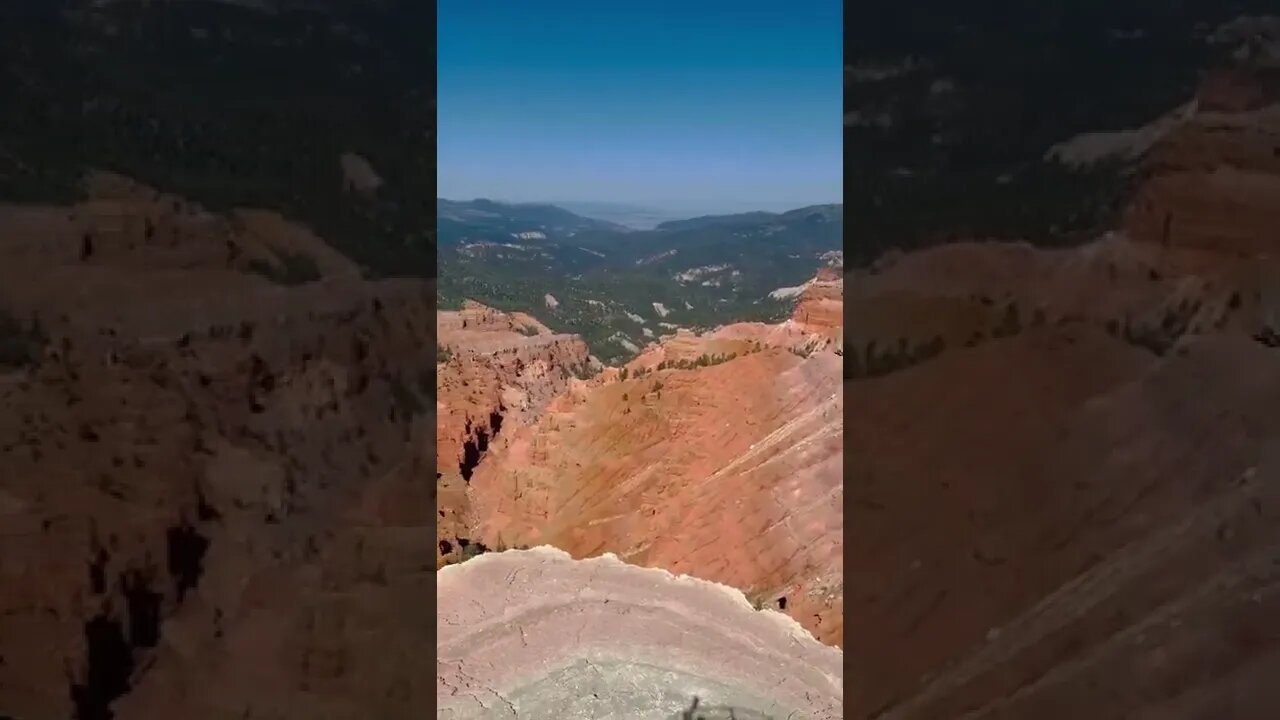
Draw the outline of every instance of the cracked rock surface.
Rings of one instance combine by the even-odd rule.
[[[575,561],[565,552],[545,546],[531,550],[490,553],[439,571],[437,587],[437,702],[439,718],[628,718],[730,717],[745,718],[832,719],[842,717],[842,652],[820,643],[788,616],[770,611],[755,611],[738,590],[702,580],[625,564],[611,554]]]

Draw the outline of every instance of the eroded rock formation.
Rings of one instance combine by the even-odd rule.
[[[551,400],[567,390],[576,379],[593,373],[598,364],[590,357],[586,345],[576,336],[554,333],[523,312],[508,314],[468,301],[462,310],[437,312],[437,337],[443,360],[437,367],[436,439],[438,510],[437,539],[437,563],[454,562],[470,554],[471,544],[484,547],[465,525],[469,507],[467,489],[482,459],[503,432],[508,434],[536,419]]]

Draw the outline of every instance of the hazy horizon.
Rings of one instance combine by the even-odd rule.
[[[763,201],[759,202],[731,201],[711,205],[691,203],[648,203],[623,200],[554,199],[538,198],[526,200],[484,194],[472,196],[448,196],[440,192],[437,199],[455,202],[471,202],[483,200],[512,205],[553,205],[568,209],[570,205],[663,212],[707,214],[731,214],[758,211],[781,213],[801,208],[822,205],[843,205],[843,200],[839,198],[834,200],[793,202],[785,201]]]
[[[557,0],[534,4],[499,0],[482,5],[444,2],[438,6],[438,196],[465,199],[487,197],[512,202],[623,204],[679,216],[784,209],[842,201],[842,5],[831,0],[808,0],[805,8],[755,1],[735,4],[718,0],[691,5],[669,2],[625,6]]]

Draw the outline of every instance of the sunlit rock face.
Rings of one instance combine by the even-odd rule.
[[[502,312],[468,300],[459,311],[437,311],[436,424],[436,563],[441,565],[460,560],[475,538],[465,522],[469,511],[467,491],[473,472],[499,437],[535,420],[550,401],[596,368],[585,343],[576,335],[556,334],[527,314]]]

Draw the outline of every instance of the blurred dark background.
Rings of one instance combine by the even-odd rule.
[[[1043,158],[1050,146],[1082,133],[1135,129],[1191,100],[1201,73],[1231,60],[1233,47],[1208,41],[1213,29],[1235,17],[1275,11],[1275,2],[1195,0],[1052,0],[1045,2],[918,0],[904,3],[846,4],[845,151],[849,265],[867,263],[888,249],[911,249],[959,238],[1025,239],[1040,245],[1070,244],[1086,239],[1111,222],[1135,180],[1123,162],[1101,162],[1087,168],[1069,168]]]
[[[384,0],[185,0],[169,1],[7,0],[0,7],[0,200],[63,203],[80,195],[79,179],[88,168],[111,170],[219,210],[239,205],[276,209],[308,225],[373,275],[434,276],[434,3]],[[355,202],[345,196],[337,156],[348,151],[366,157],[385,182],[378,192]]]

